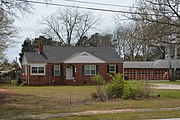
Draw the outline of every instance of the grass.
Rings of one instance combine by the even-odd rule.
[[[95,87],[93,86],[42,86],[44,87],[39,86],[35,87],[31,86],[18,86],[4,85],[0,85],[0,89],[2,88],[10,91],[17,94],[11,95],[4,95],[0,94],[0,96],[4,96],[3,97],[0,101],[1,106],[0,107],[1,113],[0,111],[0,116],[7,116],[28,115],[32,114],[53,113],[75,112],[79,111],[98,110],[102,110],[125,109],[134,109],[149,108],[153,108],[180,107],[180,95],[178,90],[153,90],[152,93],[155,97],[156,96],[160,93],[160,98],[156,98],[141,100],[126,100],[110,101],[102,102],[92,101],[91,98],[91,93],[95,91]],[[98,120],[98,115],[96,116]]]
[[[176,99],[180,98],[180,90],[153,90],[152,92],[154,93],[151,93],[155,96],[159,95],[163,97],[164,98],[178,98]]]

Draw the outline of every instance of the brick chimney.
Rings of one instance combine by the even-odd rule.
[[[43,42],[41,41],[39,41],[38,47],[38,51],[41,55],[43,52]]]

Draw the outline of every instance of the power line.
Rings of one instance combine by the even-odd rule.
[[[148,13],[150,14],[146,13],[141,13],[135,12],[125,11],[119,10],[105,9],[98,8],[86,7],[77,6],[67,5],[55,3],[44,2],[32,1],[26,0],[26,2],[37,4],[51,5],[54,6],[67,7],[71,7],[83,9],[92,10],[97,11],[110,12],[119,13],[130,14],[134,14],[149,15],[156,15],[154,14]],[[19,1],[25,1],[23,0],[16,0]],[[161,16],[163,15],[159,15],[157,16]]]
[[[137,9],[141,7],[130,6],[120,5],[110,4],[106,3],[92,2],[87,1],[85,2],[86,1],[72,0],[65,0],[63,1],[74,2],[81,3],[92,4],[99,5],[108,6],[112,6],[124,8],[128,8],[132,9],[133,8]],[[153,10],[155,9],[147,8],[142,8],[145,9],[149,10]],[[164,10],[167,11],[168,13],[168,10]],[[180,12],[180,11],[179,10],[179,12]]]
[[[45,2],[31,1],[27,0],[26,2],[38,4],[50,5],[54,6],[67,7],[71,7],[85,9],[93,10],[100,11],[109,12],[113,12],[118,13],[119,12],[124,13],[125,11],[114,10],[108,9],[92,8],[90,7],[86,7],[76,6],[68,5],[53,3]],[[19,1],[24,1],[22,0],[16,0]]]
[[[119,7],[128,8],[136,8],[138,7],[134,7],[122,5],[109,4],[105,3],[93,2],[84,1],[74,0],[66,0],[64,1],[73,2],[81,3],[92,4],[98,5],[109,6]]]

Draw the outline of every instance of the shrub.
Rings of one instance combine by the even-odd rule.
[[[124,89],[123,91],[124,87],[120,84],[112,83],[114,84],[110,83],[106,86],[106,90],[105,90],[108,97],[109,98],[121,98],[123,94],[123,93]]]
[[[105,98],[104,87],[105,81],[103,77],[99,74],[97,75],[96,75],[92,77],[91,76],[91,80],[95,82],[96,86],[96,91],[97,93],[96,94],[94,93],[90,95],[94,98],[98,98],[102,100]]]
[[[141,87],[141,85],[137,82],[126,82],[125,87],[124,85],[124,90],[123,97],[121,98],[126,99],[136,99],[134,98],[138,97]]]
[[[17,85],[21,85],[22,84],[22,80],[20,79],[18,79],[17,84]]]
[[[126,84],[124,80],[122,75],[120,74],[114,74],[116,75],[112,76],[111,75],[112,79],[111,83],[107,84],[107,85],[105,89],[106,93],[109,98],[122,98],[122,96],[124,92],[124,85]]]
[[[126,81],[124,80],[122,75],[120,74],[114,74],[116,75],[112,76],[112,80],[111,83],[107,84],[105,88],[105,91],[109,99],[110,98],[117,98],[130,99],[143,98],[148,97],[150,92],[149,93],[150,89],[150,88],[147,83],[142,82],[138,82]]]
[[[11,80],[11,85],[17,85],[17,80]]]
[[[95,82],[96,85],[104,85],[105,83],[105,81],[103,77],[99,74],[97,75],[96,75],[90,78],[91,80]]]
[[[143,81],[139,84],[141,84],[139,90],[137,97],[141,98],[145,98],[150,96],[150,86],[147,82],[143,82]]]

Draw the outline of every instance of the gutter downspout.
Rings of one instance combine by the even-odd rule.
[[[27,76],[28,82],[27,80],[28,84],[29,86],[29,81],[30,69],[29,71],[30,68],[28,64],[27,69]]]

